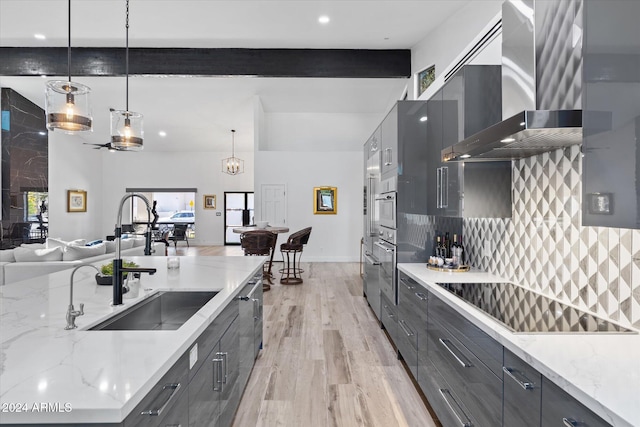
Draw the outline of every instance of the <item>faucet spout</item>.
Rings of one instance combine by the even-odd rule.
[[[67,321],[67,325],[64,330],[69,330],[77,328],[75,324],[75,319],[80,316],[84,315],[84,304],[80,302],[80,310],[75,310],[73,302],[73,288],[74,284],[73,280],[75,273],[79,268],[84,267],[89,267],[94,268],[97,272],[101,272],[97,267],[91,264],[86,263],[82,263],[75,267],[72,272],[70,278],[70,299],[69,303],[66,317]]]
[[[145,255],[151,255],[151,209],[149,201],[145,196],[135,193],[125,194],[120,202],[117,217],[117,221],[115,229],[115,258],[113,261],[113,277],[112,281],[113,287],[113,305],[121,305],[123,297],[123,282],[122,273],[131,271],[131,268],[124,268],[121,257],[122,214],[124,203],[129,199],[136,197],[144,201],[147,211],[147,229],[145,233]],[[153,273],[149,271],[139,271],[151,274],[155,273],[155,269],[148,269],[153,271]]]

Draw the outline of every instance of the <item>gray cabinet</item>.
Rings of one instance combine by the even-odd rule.
[[[442,378],[446,379],[446,388],[442,388],[423,391],[437,400],[440,411],[435,410],[439,418],[460,420],[459,425],[488,426],[492,427],[502,425],[502,379],[493,371],[494,352],[501,346],[433,294],[429,292],[428,301],[428,323],[427,330],[429,359]],[[421,383],[429,387],[435,386],[427,380]],[[428,373],[429,365],[424,370]]]
[[[262,329],[263,325],[262,318],[263,303],[262,272],[251,279],[239,294],[239,308],[238,325],[239,345],[240,349],[239,354],[239,379],[240,389],[244,389],[247,383],[255,361],[261,347],[262,339]]]
[[[203,425],[220,426],[226,425],[231,419],[236,408],[231,406],[239,399],[240,392],[238,379],[239,369],[239,343],[238,324],[237,320],[239,311],[238,300],[233,299],[201,336],[199,340],[198,360],[190,372],[190,380],[188,392],[189,406],[189,425],[194,427]]]
[[[542,427],[552,427],[556,426],[561,427],[609,427],[610,425],[586,407],[580,403],[545,377],[542,378]]]
[[[504,387],[504,410],[503,417],[505,426],[518,426],[527,427],[540,426],[540,419],[542,402],[541,401],[541,387],[542,377],[539,372],[526,363],[505,348],[504,353],[503,379]]]
[[[381,178],[384,180],[388,178],[395,177],[397,173],[398,163],[398,114],[397,103],[383,121],[380,126],[380,134],[381,142],[380,146],[381,160]]]
[[[443,151],[469,136],[494,124],[501,120],[500,66],[488,65],[470,65],[464,67],[450,78],[444,86],[427,101],[428,122],[427,139],[428,160],[427,181],[427,214],[432,215],[452,217],[511,217],[511,161],[499,162],[463,163],[442,161]]]
[[[583,65],[583,118],[582,225],[640,229],[640,27],[632,17],[640,17],[640,2],[624,0],[584,0]],[[611,116],[609,126],[602,126],[602,113]]]
[[[381,321],[383,327],[386,331],[393,344],[397,347],[398,337],[397,310],[397,306],[390,301],[383,293],[380,297],[381,303],[381,309],[380,313]]]
[[[160,380],[127,417],[124,422],[124,427],[151,427],[169,425],[187,425],[188,419],[188,402],[187,398],[188,376],[188,354],[184,354]]]
[[[427,304],[426,290],[414,280],[402,272],[399,272],[398,299],[398,338],[396,344],[399,352],[416,380],[419,378],[418,371],[418,352],[420,347],[426,346]]]

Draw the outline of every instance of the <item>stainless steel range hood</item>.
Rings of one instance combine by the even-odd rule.
[[[518,159],[582,143],[582,113],[581,109],[582,31],[581,0],[556,1],[508,0],[502,4],[502,89],[503,121],[473,135],[442,151],[442,161],[488,161]]]
[[[463,140],[451,147],[442,151],[443,161],[489,161],[518,159],[542,153],[582,142],[582,110],[528,110],[519,113]]]

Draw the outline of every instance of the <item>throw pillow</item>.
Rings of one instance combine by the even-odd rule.
[[[5,250],[0,250],[0,262],[15,262],[15,258],[13,249],[9,249]]]
[[[102,255],[106,253],[106,247],[103,243],[91,246],[77,246],[71,245],[67,246],[63,254],[63,261],[71,261],[78,260],[95,256]]]
[[[17,262],[27,262],[58,261],[62,261],[63,252],[61,247],[52,248],[44,249],[34,249],[19,247],[14,249],[14,255]]]
[[[135,238],[133,239],[132,239],[134,243],[133,242],[133,247],[145,246],[145,238]]]
[[[133,247],[134,243],[134,239],[121,239],[121,243],[120,246],[121,250],[130,249]]]
[[[59,247],[65,248],[68,246],[84,246],[87,240],[83,239],[78,239],[71,241],[65,241],[59,238],[48,238],[46,244],[48,248]]]
[[[106,253],[114,253],[115,251],[116,242],[114,241],[106,241],[104,242],[106,249]]]

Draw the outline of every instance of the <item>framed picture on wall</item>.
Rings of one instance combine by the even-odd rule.
[[[435,79],[435,64],[417,73],[417,96],[419,96],[432,84]]]
[[[87,192],[83,190],[67,190],[67,212],[86,212],[87,208]]]
[[[314,214],[337,214],[337,187],[314,187]]]
[[[216,209],[216,196],[214,195],[204,195],[203,198],[203,205],[204,209]]]

